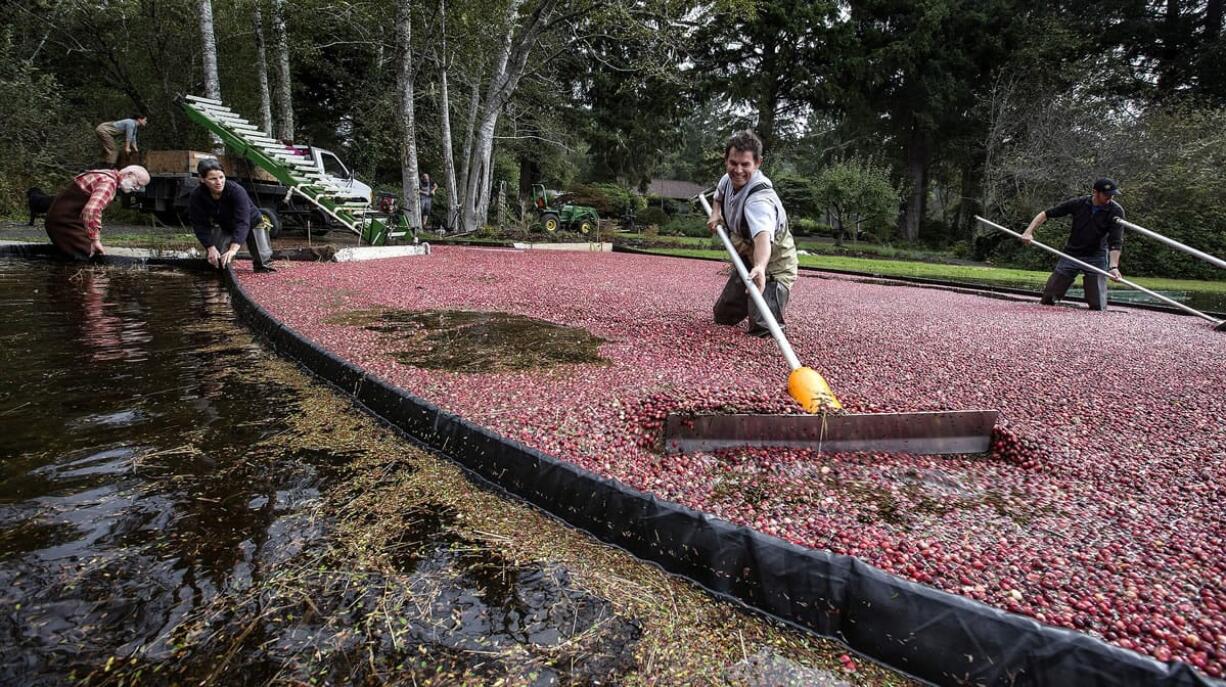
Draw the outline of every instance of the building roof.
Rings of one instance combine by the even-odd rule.
[[[649,185],[647,195],[676,200],[687,200],[694,197],[704,189],[703,185],[683,180],[652,179]]]

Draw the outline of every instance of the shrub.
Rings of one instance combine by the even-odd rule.
[[[706,225],[706,218],[698,215],[675,217],[662,227],[663,231],[668,234],[692,237],[702,237],[709,236],[710,232]]]
[[[636,218],[636,223],[646,225],[653,224],[662,228],[668,223],[670,219],[667,213],[658,207],[648,207],[638,212]]]
[[[607,183],[593,183],[574,186],[572,202],[593,207],[603,217],[621,217],[625,212],[628,206],[633,206],[636,212],[645,207],[645,200],[629,188]]]
[[[789,218],[789,227],[793,234],[799,236],[822,236],[833,237],[834,231],[830,225],[805,217],[798,218]]]

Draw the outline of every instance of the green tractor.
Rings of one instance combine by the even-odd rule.
[[[572,194],[563,194],[550,199],[543,184],[533,184],[532,189],[532,203],[538,213],[541,225],[547,233],[553,234],[562,229],[574,230],[583,235],[589,235],[596,230],[599,217],[595,209],[589,206],[579,205],[568,202]]]

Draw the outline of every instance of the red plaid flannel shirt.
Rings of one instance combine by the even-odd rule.
[[[101,215],[106,206],[111,202],[118,188],[118,172],[111,170],[91,170],[75,177],[75,182],[79,188],[91,196],[81,212],[81,218],[86,227],[88,236],[91,241],[99,238],[101,223]]]

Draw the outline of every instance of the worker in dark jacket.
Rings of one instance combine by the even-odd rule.
[[[224,170],[217,159],[202,159],[197,168],[201,183],[192,193],[189,200],[190,222],[197,237],[206,250],[209,264],[220,269],[229,265],[245,241],[252,257],[255,272],[271,272],[276,270],[270,265],[272,251],[263,216],[251,200],[246,190],[236,183],[227,181]]]
[[[1110,273],[1112,279],[1121,279],[1119,267],[1122,250],[1124,228],[1116,221],[1125,217],[1124,209],[1113,199],[1120,191],[1115,181],[1109,178],[1099,178],[1094,183],[1091,195],[1072,198],[1035,216],[1022,235],[1022,240],[1028,243],[1033,239],[1034,231],[1049,218],[1072,216],[1072,230],[1063,252],[1088,264]],[[1088,270],[1065,258],[1061,257],[1044,288],[1040,303],[1052,306],[1063,297],[1079,273],[1083,274],[1083,285],[1087,304],[1091,310],[1105,310],[1107,302],[1106,276]]]

